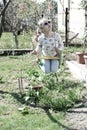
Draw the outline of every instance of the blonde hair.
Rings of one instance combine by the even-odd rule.
[[[42,33],[40,29],[41,28],[37,28],[35,37],[34,38],[35,41],[38,42],[38,38],[41,34]]]
[[[40,35],[41,33],[41,32],[40,28],[37,28],[36,33],[36,35]]]

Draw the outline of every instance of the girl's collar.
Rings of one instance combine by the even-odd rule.
[[[51,32],[51,34],[47,36],[44,34],[44,37],[47,38],[52,38],[54,36],[54,32]]]

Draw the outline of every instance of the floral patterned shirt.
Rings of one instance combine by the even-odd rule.
[[[40,37],[39,35],[38,42],[39,42],[35,50],[38,52],[42,51],[43,55],[46,56],[54,56],[58,53],[55,51],[55,47],[59,49],[60,50],[62,50],[64,46],[60,36],[58,33],[54,33],[51,37],[45,37],[43,33]]]

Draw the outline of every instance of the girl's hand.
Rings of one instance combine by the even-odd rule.
[[[32,54],[36,54],[38,53],[34,50],[30,53]]]
[[[55,50],[56,52],[58,57],[60,57],[60,50],[56,47],[55,46]]]

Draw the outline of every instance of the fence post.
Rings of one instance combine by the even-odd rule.
[[[70,9],[66,8],[65,13],[65,45],[68,46],[69,42],[69,10]]]
[[[85,8],[85,33],[87,30],[87,10]]]

